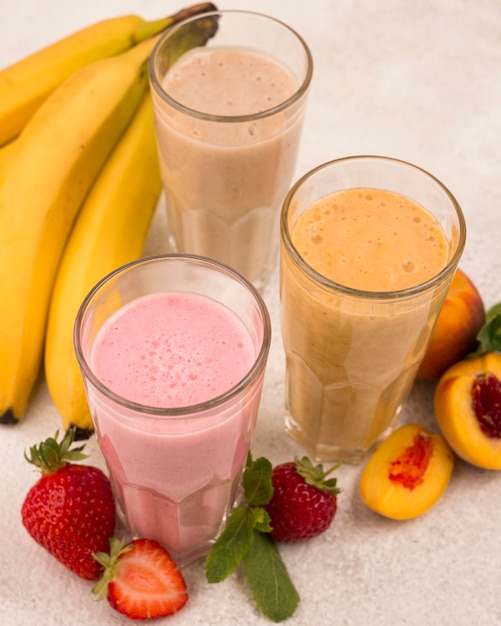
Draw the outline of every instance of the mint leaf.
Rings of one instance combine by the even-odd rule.
[[[501,352],[501,302],[487,311],[486,316],[486,320],[476,337],[479,344],[476,351],[468,356],[475,357],[491,352]]]
[[[271,464],[264,456],[254,461],[249,451],[242,479],[246,504],[234,509],[224,530],[211,548],[207,557],[205,567],[206,578],[209,583],[221,582],[243,562],[245,577],[258,607],[265,616],[276,622],[283,621],[292,615],[299,603],[299,596],[288,574],[275,542],[267,535],[271,530],[271,519],[264,506],[271,500],[274,490],[271,478],[273,469]]]
[[[261,457],[254,462],[249,452],[246,468],[243,477],[243,486],[246,500],[249,506],[260,506],[268,504],[272,497],[274,489],[271,481],[272,471],[272,465],[268,459]]]
[[[274,622],[280,622],[290,617],[295,611],[299,603],[299,595],[290,578],[274,541],[267,535],[254,530],[254,537],[251,547],[243,559],[245,575],[255,601],[262,613]]]
[[[486,313],[486,320],[489,321],[496,316],[501,314],[501,303],[492,306]]]
[[[209,583],[214,583],[222,581],[228,576],[237,568],[245,554],[249,551],[254,539],[253,530],[253,516],[251,511],[244,506],[233,509],[225,528],[211,548],[207,557],[205,565],[206,578]]]
[[[252,513],[253,522],[252,524],[253,528],[261,532],[267,533],[272,531],[271,523],[271,519],[268,513],[264,508],[260,507],[254,507],[251,509]]]

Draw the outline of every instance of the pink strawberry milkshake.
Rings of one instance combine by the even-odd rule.
[[[117,498],[129,529],[134,536],[156,539],[166,547],[180,566],[206,553],[212,540],[217,536],[237,496],[241,473],[252,440],[260,399],[264,367],[260,367],[258,374],[242,385],[260,357],[261,345],[258,334],[253,336],[244,322],[226,306],[209,297],[195,293],[166,292],[149,294],[133,299],[111,315],[97,332],[88,359],[90,370],[107,392],[103,393],[98,386],[87,384],[88,399],[99,443],[109,469]],[[239,386],[243,387],[237,394],[232,392]]]

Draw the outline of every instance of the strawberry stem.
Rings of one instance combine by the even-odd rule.
[[[98,596],[97,600],[101,600],[106,597],[109,583],[115,578],[115,571],[119,563],[121,555],[133,549],[131,544],[125,545],[125,540],[112,537],[109,541],[110,549],[109,554],[105,552],[97,552],[93,554],[93,557],[103,568],[101,577],[92,588],[92,592]]]
[[[341,463],[339,463],[324,471],[323,466],[320,464],[314,465],[308,457],[305,456],[301,459],[295,458],[296,471],[305,481],[305,482],[321,491],[326,491],[332,495],[336,495],[342,491],[337,486],[337,479],[335,478],[326,479],[332,472],[340,467]]]
[[[64,436],[61,442],[58,443],[59,431],[56,431],[54,437],[50,437],[38,445],[31,446],[29,450],[29,456],[25,451],[24,456],[27,461],[40,469],[43,474],[49,474],[54,473],[69,463],[87,458],[82,452],[84,445],[71,449],[75,435],[75,428],[70,428]]]

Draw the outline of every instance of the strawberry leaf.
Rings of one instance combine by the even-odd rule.
[[[333,465],[330,469],[324,471],[322,464],[313,465],[310,459],[306,455],[301,459],[295,458],[295,464],[296,472],[305,480],[306,484],[310,485],[321,491],[325,491],[333,495],[337,495],[341,490],[337,487],[337,478],[326,479],[328,475],[339,467],[340,464]]]
[[[254,530],[254,539],[250,548],[244,558],[244,569],[247,582],[257,605],[264,615],[275,622],[280,622],[290,617],[296,609],[299,603],[299,595],[290,578],[274,541],[267,535]]]
[[[211,548],[207,557],[205,565],[205,570],[207,581],[211,583],[221,582],[237,568],[244,556],[249,550],[253,541],[253,516],[251,510],[245,507],[236,507],[232,512],[225,528]]]
[[[273,495],[273,487],[271,479],[272,473],[272,465],[268,459],[261,457],[254,461],[249,453],[243,479],[243,486],[246,500],[249,506],[261,506],[269,503]]]
[[[75,428],[70,428],[59,443],[58,439],[60,431],[56,431],[55,437],[49,437],[38,445],[30,447],[28,455],[25,451],[24,457],[30,463],[36,466],[45,474],[55,473],[70,462],[79,461],[88,457],[82,452],[84,445],[77,448],[72,448],[74,440],[75,432]]]

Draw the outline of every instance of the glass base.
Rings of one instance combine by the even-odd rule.
[[[144,538],[154,539],[164,546],[179,568],[185,567],[197,560],[206,556],[225,526],[233,508],[241,504],[243,496],[241,485],[241,474],[232,481],[215,481],[203,490],[195,493],[181,502],[175,502],[161,494],[131,484],[121,485],[120,490],[121,497],[116,497],[118,518],[121,535],[129,539]],[[121,504],[124,497],[127,505]]]
[[[385,439],[393,432],[398,425],[400,414],[400,409],[395,415],[391,423],[379,437],[367,446],[353,447],[345,447],[337,445],[333,442],[323,442],[313,441],[304,430],[300,428],[290,414],[286,414],[285,421],[285,432],[302,446],[312,460],[319,462],[341,462],[355,465],[359,465],[366,459],[367,455],[371,452]]]
[[[224,223],[216,220],[217,226],[211,225],[211,221],[208,216],[203,220],[204,211],[190,211],[192,223],[182,230],[190,234],[189,238],[185,236],[181,242],[178,241],[172,228],[167,231],[167,251],[171,253],[194,254],[209,258],[230,267],[245,277],[261,294],[267,285],[278,261],[278,253],[273,243],[277,238],[273,236],[276,230],[276,211],[270,208],[265,209],[255,209],[245,214],[244,218],[228,226]],[[203,233],[213,227],[214,236],[208,237]],[[167,210],[169,222],[174,221]],[[190,216],[185,211],[185,220]],[[265,225],[260,225],[264,219]],[[202,223],[197,226],[199,219]]]

